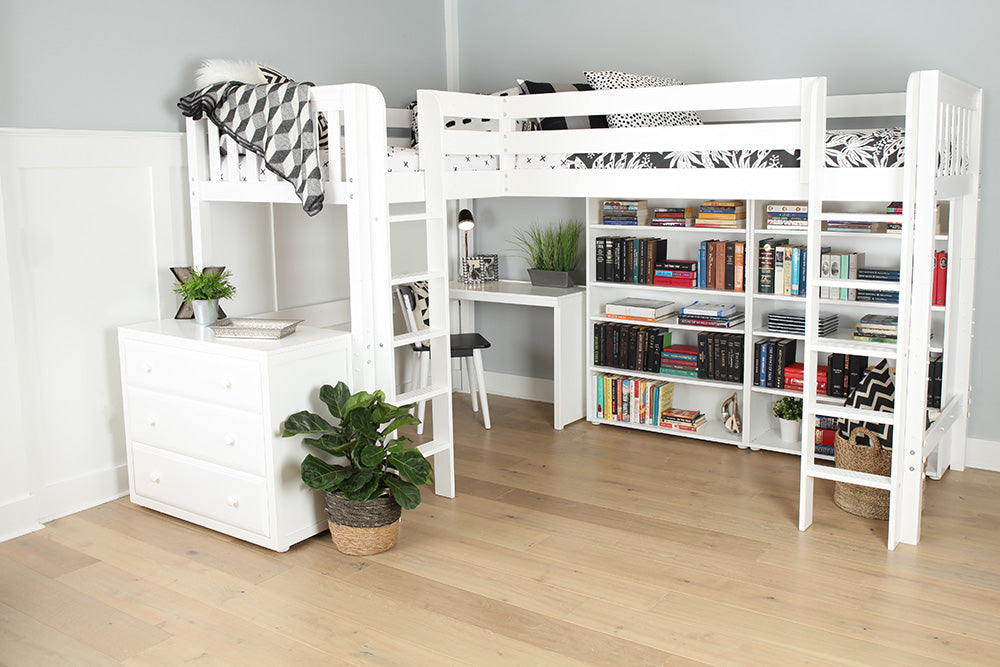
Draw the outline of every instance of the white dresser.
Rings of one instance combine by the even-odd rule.
[[[299,326],[296,332],[280,340],[216,339],[212,330],[189,321],[164,320],[119,328],[119,339],[131,501],[136,503],[280,552],[326,528],[322,493],[307,488],[300,479],[299,466],[307,451],[298,438],[281,439],[281,424],[288,415],[304,409],[327,414],[318,397],[319,386],[349,380],[350,333]]]

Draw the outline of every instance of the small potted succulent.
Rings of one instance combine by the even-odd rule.
[[[528,273],[532,284],[538,286],[563,287],[572,287],[574,283],[570,273],[576,269],[580,236],[582,231],[582,224],[576,220],[566,220],[553,227],[542,227],[535,225],[527,229],[515,230],[514,245],[529,263]]]
[[[232,276],[231,271],[225,270],[220,271],[218,267],[206,267],[199,272],[192,267],[188,271],[186,278],[178,281],[174,284],[174,292],[181,295],[185,300],[191,304],[194,314],[195,321],[202,325],[212,324],[218,320],[218,300],[232,298],[236,292],[236,287],[229,281]]]
[[[801,438],[801,422],[803,414],[803,403],[801,398],[786,396],[775,402],[773,408],[774,415],[778,418],[780,431],[782,440],[788,442],[799,442]]]
[[[389,549],[396,542],[402,509],[414,509],[422,501],[418,486],[432,481],[432,467],[418,449],[404,447],[412,441],[404,436],[390,437],[401,426],[419,424],[421,420],[410,414],[413,404],[397,407],[386,402],[383,391],[352,393],[342,380],[334,387],[324,384],[318,395],[336,421],[336,426],[322,416],[308,411],[296,412],[285,420],[282,436],[306,435],[302,443],[330,456],[323,458],[308,453],[301,465],[301,479],[310,488],[325,492],[327,517],[333,541],[339,551],[352,555],[369,555]]]

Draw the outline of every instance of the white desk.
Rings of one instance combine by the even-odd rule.
[[[585,417],[585,359],[584,355],[585,335],[585,287],[564,288],[536,287],[525,281],[502,280],[481,285],[468,285],[458,282],[450,282],[450,298],[459,302],[459,308],[465,302],[485,302],[551,308],[553,312],[553,346],[554,368],[553,381],[554,429],[561,429],[567,424]],[[461,330],[466,331],[468,317],[461,317]]]

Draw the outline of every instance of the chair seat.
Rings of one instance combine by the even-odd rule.
[[[491,343],[480,334],[476,333],[464,333],[450,335],[451,355],[452,358],[458,358],[471,357],[474,349],[486,349],[491,347]],[[429,352],[430,348],[426,345],[413,344],[412,349],[416,352]]]

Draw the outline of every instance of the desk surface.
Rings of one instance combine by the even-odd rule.
[[[559,288],[534,286],[528,281],[501,280],[496,282],[472,285],[454,281],[449,284],[450,295],[452,299],[551,307],[556,307],[561,302],[578,298],[586,291],[584,287]]]

